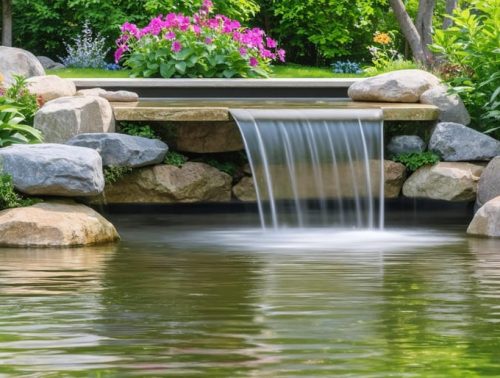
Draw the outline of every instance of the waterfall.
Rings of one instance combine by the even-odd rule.
[[[264,229],[276,229],[284,227],[336,226],[354,228],[383,228],[384,221],[383,200],[383,123],[381,110],[318,109],[230,109],[231,113],[241,131],[253,176],[261,224]]]

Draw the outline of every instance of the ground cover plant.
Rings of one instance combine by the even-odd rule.
[[[413,172],[422,167],[428,165],[432,165],[440,161],[439,156],[432,152],[428,151],[425,152],[400,154],[392,157],[392,160],[399,162],[406,166],[409,171]]]
[[[270,72],[270,65],[272,61],[285,59],[285,51],[277,47],[277,42],[268,36],[259,28],[245,28],[237,21],[222,15],[210,16],[212,5],[211,0],[205,0],[201,9],[192,16],[170,13],[164,17],[160,16],[153,18],[147,26],[141,29],[134,24],[126,23],[121,27],[122,34],[117,43],[115,58],[117,63],[122,60],[124,65],[130,68],[132,77],[222,77],[226,78],[241,77],[267,77]]]
[[[0,169],[0,210],[8,209],[13,208],[30,206],[40,202],[40,200],[33,198],[27,199],[16,193],[14,187],[12,178],[10,175],[3,173]]]

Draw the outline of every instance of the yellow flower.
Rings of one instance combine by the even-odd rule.
[[[3,77],[2,73],[0,73],[0,84],[3,83],[4,79],[4,75]]]
[[[392,42],[392,38],[388,35],[390,34],[384,33],[376,32],[374,36],[373,41],[380,44],[386,45]]]

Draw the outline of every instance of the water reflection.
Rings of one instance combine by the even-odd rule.
[[[265,377],[292,376],[494,376],[500,369],[500,241],[469,239],[450,231],[415,231],[402,233],[403,239],[390,234],[386,240],[367,235],[336,235],[338,243],[321,247],[320,233],[300,234],[285,233],[286,240],[267,240],[256,231],[211,229],[201,232],[188,226],[166,228],[151,224],[140,229],[135,226],[137,218],[120,223],[121,233],[128,236],[116,250],[110,247],[66,250],[0,250],[0,374],[27,376],[205,376],[224,377],[247,376]],[[245,236],[238,244],[236,235]]]

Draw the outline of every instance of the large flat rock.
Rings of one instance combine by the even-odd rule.
[[[14,185],[17,190],[30,195],[69,196],[94,196],[102,192],[104,187],[104,180],[102,168],[102,160],[97,151],[88,148],[55,144],[36,144],[34,145],[15,145],[0,149],[0,163],[4,172],[12,176]]]
[[[119,239],[119,235],[113,225],[95,211],[81,204],[52,202],[38,204],[28,207],[0,211],[0,246],[21,247],[58,247],[81,246],[113,242]]]

